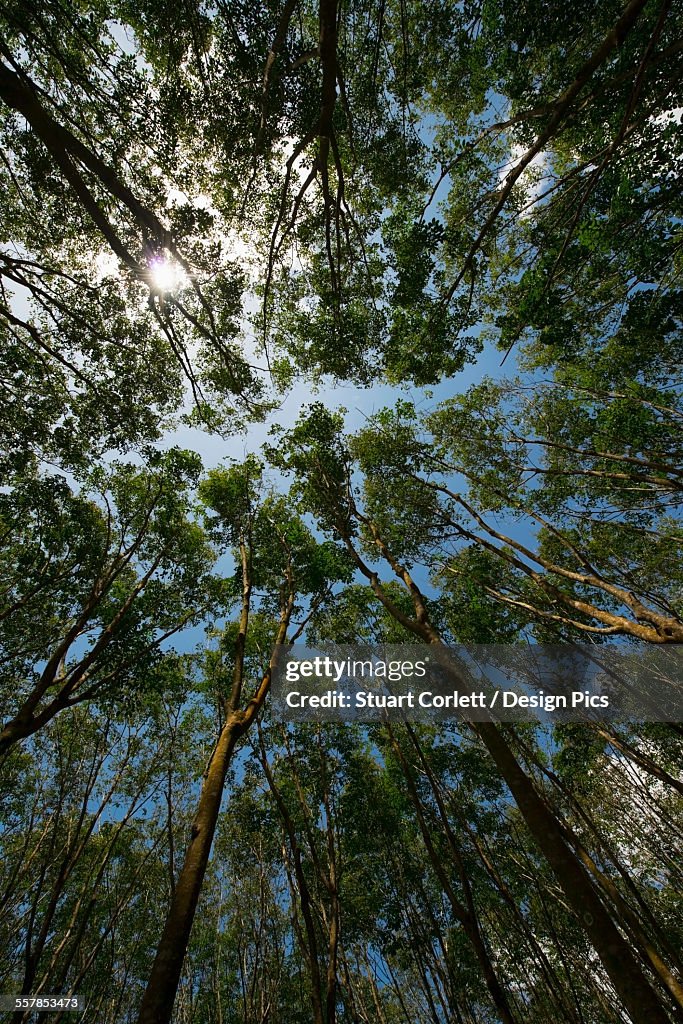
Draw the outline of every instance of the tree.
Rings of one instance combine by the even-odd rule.
[[[680,53],[672,11],[638,0],[620,9],[610,2],[574,13],[570,24],[532,5],[517,12],[492,3],[477,10],[381,2],[359,9],[325,0],[250,10],[220,5],[175,17],[171,34],[164,6],[122,4],[86,15],[53,3],[47,12],[6,10],[1,95],[9,112],[7,138],[13,158],[4,166],[13,227],[24,253],[5,253],[6,273],[54,309],[51,279],[71,279],[78,289],[95,282],[70,267],[83,243],[33,215],[39,209],[68,210],[73,224],[84,224],[91,247],[101,237],[132,278],[129,302],[147,293],[159,343],[190,380],[199,416],[217,426],[210,404],[229,394],[253,410],[264,397],[242,348],[235,316],[248,285],[224,248],[249,215],[261,276],[263,338],[280,350],[274,368],[282,382],[289,376],[284,359],[293,355],[303,370],[369,381],[379,373],[427,384],[458,370],[480,345],[470,330],[485,309],[495,313],[503,344],[510,345],[528,328],[556,336],[573,316],[553,313],[566,269],[604,249],[600,273],[594,260],[582,291],[615,293],[613,262],[617,260],[621,295],[632,298],[631,266],[651,217],[658,227],[657,278],[665,279],[675,257],[676,202],[669,173],[680,155],[665,118],[677,107]],[[186,281],[171,287],[158,271],[174,264]],[[543,159],[542,198],[535,196],[532,166]],[[135,64],[120,36],[133,35],[141,59]],[[191,343],[204,345],[203,361],[191,354]],[[442,213],[432,204],[448,188]],[[422,127],[425,116],[434,122],[430,137]],[[172,197],[189,186],[188,202]],[[413,36],[430,45],[415,49]]]
[[[220,729],[204,775],[184,861],[177,878],[171,903],[139,1013],[139,1023],[169,1021],[221,806],[227,771],[238,743],[259,716],[269,691],[273,668],[284,644],[300,636],[313,609],[324,600],[337,580],[349,575],[343,552],[328,543],[318,544],[300,520],[293,518],[284,500],[260,494],[263,470],[254,459],[242,465],[212,472],[202,486],[202,496],[213,513],[213,528],[225,543],[234,546],[239,607],[239,617],[234,629],[227,629],[222,641],[226,661],[216,667],[220,698]],[[259,589],[263,592],[259,615],[267,618],[255,632],[253,602]],[[289,629],[295,613],[305,616],[291,635]],[[273,649],[266,665],[262,649]]]
[[[221,583],[212,573],[215,555],[202,528],[193,519],[189,488],[199,473],[200,461],[190,453],[172,450],[145,467],[122,465],[92,471],[81,490],[72,489],[63,477],[30,476],[17,482],[14,491],[2,495],[3,552],[2,561],[3,589],[2,628],[4,725],[0,737],[2,752],[38,731],[65,709],[94,700],[133,703],[166,687],[167,642],[186,627],[201,620],[211,608],[221,607]],[[31,627],[36,622],[43,623],[39,633]]]
[[[477,591],[539,623],[556,624],[570,633],[603,636],[622,634],[654,643],[676,643],[683,635],[677,595],[679,575],[670,550],[681,541],[675,513],[680,493],[677,460],[676,404],[645,406],[638,393],[612,398],[609,394],[592,398],[590,407],[559,382],[528,389],[504,383],[478,386],[460,398],[449,400],[421,421],[407,404],[378,415],[353,444],[366,476],[371,513],[386,536],[396,536],[405,549],[448,577],[466,575]],[[618,425],[633,417],[645,435],[641,440],[635,429],[621,432]],[[490,520],[504,513],[511,525],[503,529]],[[406,548],[406,531],[412,527],[413,548]],[[658,454],[652,456],[652,435],[658,436]],[[474,583],[471,574],[475,567],[482,573]],[[662,564],[671,565],[672,571],[661,573]],[[588,428],[590,439],[580,436]]]
[[[528,1],[288,0],[262,2],[0,3],[0,397],[0,706],[3,992],[79,991],[97,1020],[253,1024],[442,1024],[653,1021],[681,1020],[677,775],[681,729],[676,723],[609,722],[542,728],[453,721],[438,727],[281,726],[269,717],[268,694],[275,661],[291,640],[423,644],[435,653],[451,644],[583,643],[594,660],[619,649],[668,655],[683,638],[680,557],[680,405],[676,396],[681,330],[681,39],[679,10],[667,0]],[[253,455],[203,476],[199,456],[168,448],[168,431],[183,423],[228,436],[267,416],[294,381],[306,386],[439,385],[439,405],[425,409],[425,392],[371,416],[353,437],[322,400],[265,452],[274,472]],[[485,380],[461,394],[456,374],[484,348],[516,363],[507,380]]]
[[[387,538],[372,516],[372,506],[364,513],[359,507],[351,475],[352,457],[340,434],[340,419],[319,406],[312,415],[304,416],[290,432],[280,450],[271,454],[278,465],[296,473],[298,491],[308,508],[313,509],[322,527],[342,539],[359,572],[366,578],[375,596],[398,622],[422,642],[442,647],[445,640],[430,617],[429,602],[402,557],[401,537],[404,523],[398,522],[398,534]],[[491,722],[474,722],[469,725],[482,742],[511,793],[536,843],[551,867],[577,917],[581,921],[621,1001],[630,1014],[649,1014],[655,1019],[666,1020],[665,1003],[650,982],[601,899],[601,895],[575,851],[576,842],[544,800],[520,764],[502,728]],[[377,571],[365,560],[360,546],[363,542],[380,556],[410,597],[412,607],[409,614],[393,603]],[[630,978],[624,982],[623,965],[629,963]],[[454,683],[458,680],[457,670],[452,670]]]

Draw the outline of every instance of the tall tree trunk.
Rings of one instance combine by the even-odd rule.
[[[615,924],[584,870],[563,837],[560,824],[536,791],[531,781],[521,768],[498,727],[491,723],[472,723],[472,727],[483,742],[509,788],[534,839],[548,861],[568,900],[588,935],[621,1001],[634,1022],[646,1024],[671,1024],[660,999],[647,980],[632,949]]]
[[[299,938],[309,974],[312,1017],[314,1024],[334,1024],[326,1018],[327,999],[323,1005],[322,993],[323,984],[319,961],[319,952],[313,910],[313,901],[303,868],[302,857],[295,826],[282,794],[276,782],[267,759],[267,754],[262,734],[259,726],[260,758],[269,789],[277,805],[283,828],[290,846],[293,868],[286,867],[289,874],[292,870],[294,877],[290,878],[290,890],[294,899],[298,893],[298,901],[304,921],[304,930],[300,931]]]
[[[391,727],[387,727],[392,746],[399,760],[407,785],[409,794],[414,807],[427,852],[435,872],[448,898],[454,915],[460,922],[466,935],[472,946],[480,966],[485,982],[494,1005],[503,1024],[517,1024],[503,988],[499,981],[482,935],[473,902],[470,898],[470,889],[451,829],[447,829],[449,845],[463,884],[468,905],[464,906],[454,891],[431,839],[430,830],[424,817],[423,806],[408,764]],[[416,744],[417,742],[411,729],[411,734]],[[447,825],[442,816],[442,824]],[[433,793],[437,792],[432,785]]]
[[[169,1024],[197,905],[208,862],[223,794],[226,775],[237,741],[248,729],[261,709],[269,689],[276,652],[273,657],[255,696],[249,702],[245,711],[232,710],[226,719],[203,780],[197,811],[192,827],[190,841],[182,868],[179,875],[139,1013],[138,1024]],[[286,606],[283,610],[275,645],[284,644],[294,602],[291,592]],[[236,691],[233,685],[233,699]]]
[[[167,1024],[170,1019],[196,909],[208,861],[223,793],[226,773],[237,741],[243,732],[238,716],[231,716],[224,725],[202,785],[197,811],[193,822],[190,841],[182,868],[179,875],[138,1018],[139,1024]]]
[[[646,1024],[671,1024],[662,999],[651,985],[631,947],[615,923],[586,872],[566,840],[560,823],[537,792],[534,785],[517,761],[499,726],[492,722],[471,722],[470,727],[483,743],[507,785],[534,839],[550,865],[572,908],[590,939],[623,1005],[634,1022]],[[426,643],[446,650],[444,641],[429,619],[426,599],[406,567],[399,562],[388,547],[375,523],[354,509],[357,517],[367,528],[377,548],[410,595],[416,617],[406,614],[387,595],[377,573],[366,564],[354,545],[345,522],[338,522],[339,533],[356,565],[369,582],[373,591],[390,614],[408,630]],[[457,670],[445,663],[444,667],[456,685],[461,683]]]

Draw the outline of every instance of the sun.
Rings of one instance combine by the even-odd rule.
[[[164,257],[160,256],[154,258],[150,263],[149,267],[151,284],[156,292],[165,293],[176,291],[186,283],[187,277],[182,267],[175,262]]]

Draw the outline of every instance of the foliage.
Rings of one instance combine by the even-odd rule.
[[[583,642],[674,651],[683,640],[681,497],[681,17],[676,3],[642,0],[565,3],[499,0],[291,0],[0,3],[0,702],[0,991],[80,994],[88,1019],[107,1024],[435,1024],[672,1023],[682,1018],[679,724],[599,721],[550,727],[452,719],[441,725],[282,723],[271,715],[271,676],[289,643],[516,645]],[[287,395],[314,391],[318,397],[270,432],[270,443],[236,461],[231,437],[275,416]],[[401,397],[350,430],[333,388],[392,386]],[[179,426],[224,437],[224,461],[205,472],[198,454],[174,446]],[[466,388],[459,375],[480,357],[488,373]]]

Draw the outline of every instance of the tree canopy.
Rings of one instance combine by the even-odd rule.
[[[674,1024],[683,1020],[681,945],[681,723],[607,718],[549,724],[468,720],[285,723],[272,712],[271,683],[288,644],[419,645],[438,654],[458,645],[584,645],[591,652],[679,653],[683,638],[681,337],[683,26],[680,5],[670,0],[521,0],[285,0],[0,2],[0,939],[0,995],[11,997],[81,996],[86,1020],[106,1024],[548,1024]],[[18,1024],[39,1019],[36,1007],[20,1000],[9,1015]]]

